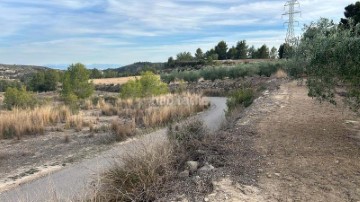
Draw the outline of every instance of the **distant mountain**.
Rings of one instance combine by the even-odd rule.
[[[24,65],[16,65],[0,64],[0,79],[19,79],[23,77],[39,71],[43,71],[51,69],[50,68],[42,66]]]
[[[137,74],[141,72],[141,71],[152,70],[161,70],[165,68],[165,64],[167,63],[160,63],[142,62],[138,62],[136,63],[120,67],[115,69],[111,69],[111,68],[104,70],[107,71],[115,71],[121,74]]]
[[[122,66],[119,64],[86,64],[84,65],[88,68],[86,69],[96,69],[94,68],[101,70],[110,69],[114,69],[120,67],[118,66]],[[67,69],[70,65],[71,64],[48,64],[50,65],[45,65],[47,66],[55,69],[59,69],[63,70]]]

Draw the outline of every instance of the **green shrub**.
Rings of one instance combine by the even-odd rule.
[[[175,81],[176,77],[175,73],[173,72],[174,73],[166,74],[161,74],[161,80],[166,83],[169,84],[171,82]]]
[[[63,99],[66,105],[68,105],[71,111],[74,113],[78,112],[80,105],[79,107],[79,102],[78,98],[75,94],[71,93],[67,94],[67,95],[63,97]]]
[[[209,67],[211,68],[206,68],[200,71],[200,75],[206,80],[216,81],[214,80],[218,79],[224,79],[227,75],[227,68],[223,67]]]
[[[279,64],[269,63],[260,63],[259,66],[259,73],[258,71],[259,76],[263,76],[270,77],[272,74],[276,73],[276,72],[279,68],[280,67]]]
[[[21,87],[21,83],[17,81],[7,80],[0,80],[0,92],[5,92],[7,89],[8,88],[10,87],[20,89]]]
[[[21,108],[34,107],[37,103],[37,101],[35,97],[29,92],[27,92],[25,87],[24,86],[19,89],[10,87],[8,88],[7,89],[4,95],[4,104],[6,108],[11,109],[15,107]]]
[[[232,93],[231,94],[227,101],[228,111],[231,111],[238,106],[241,105],[245,107],[247,107],[251,105],[254,99],[254,91],[251,89],[240,89],[238,90],[237,90]]]
[[[153,73],[149,71],[147,72],[143,72],[140,79],[132,80],[129,81],[121,87],[120,97],[125,98],[130,98],[156,96],[163,94],[165,94],[169,92],[167,84],[162,82],[158,76],[157,76]]]

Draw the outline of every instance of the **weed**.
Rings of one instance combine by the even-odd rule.
[[[237,90],[232,93],[231,94],[227,101],[228,111],[230,111],[237,107],[237,106],[241,105],[245,107],[247,107],[251,105],[254,99],[254,91],[250,88],[246,88],[244,89],[239,89]]]
[[[169,144],[163,144],[152,148],[143,146],[143,148],[137,148],[135,153],[121,158],[121,164],[117,164],[102,175],[100,186],[95,197],[94,201],[153,201],[165,195],[170,188],[167,184],[174,175],[173,168],[171,167],[173,154]]]
[[[132,136],[135,135],[135,121],[133,120],[129,122],[118,120],[114,120],[111,125],[111,127],[112,131],[115,136],[115,140],[118,141],[123,141]]]

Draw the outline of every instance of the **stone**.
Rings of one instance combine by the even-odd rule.
[[[187,161],[186,164],[186,169],[189,170],[190,173],[196,172],[198,168],[199,164],[197,161]]]
[[[206,163],[204,166],[199,169],[199,172],[207,172],[211,171],[215,169],[214,166],[211,165]]]
[[[177,175],[181,178],[185,178],[189,177],[190,173],[188,170],[185,170],[181,172]]]

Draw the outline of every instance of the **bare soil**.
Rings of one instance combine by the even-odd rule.
[[[255,149],[264,157],[262,167],[263,171],[259,179],[259,186],[273,199],[279,201],[360,201],[360,143],[359,118],[344,108],[334,106],[327,103],[320,104],[307,96],[307,88],[297,86],[294,82],[283,85],[278,95],[274,95],[271,99],[278,100],[281,104],[280,108],[264,117],[257,126],[260,137],[255,142]]]
[[[308,97],[306,86],[297,86],[296,82],[285,82],[278,90],[265,92],[261,97],[257,99],[251,107],[243,111],[235,125],[220,133],[217,143],[226,145],[226,149],[216,145],[217,151],[228,151],[214,156],[212,163],[223,162],[223,165],[217,164],[216,179],[211,185],[213,190],[211,194],[204,197],[204,201],[322,201],[331,202],[352,201],[356,202],[360,201],[360,118],[342,106],[336,106],[326,103],[320,103]]]

